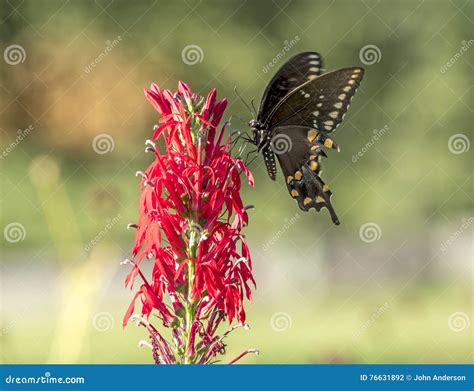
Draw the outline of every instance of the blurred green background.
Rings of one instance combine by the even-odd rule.
[[[327,71],[347,66],[363,66],[367,73],[344,122],[333,135],[343,150],[339,154],[330,150],[322,175],[334,193],[333,202],[343,225],[333,226],[326,211],[302,213],[288,195],[281,175],[275,183],[269,180],[260,159],[251,167],[256,177],[255,189],[243,188],[244,203],[255,205],[246,234],[252,252],[258,285],[253,302],[247,305],[251,331],[236,331],[229,339],[228,360],[250,346],[261,350],[260,356],[243,359],[246,363],[458,363],[473,362],[472,165],[472,27],[473,3],[469,1],[134,1],[2,1],[0,18],[2,37],[0,137],[1,143],[1,267],[0,360],[5,363],[152,363],[150,351],[136,347],[146,333],[132,325],[123,330],[120,321],[133,295],[122,286],[127,269],[118,263],[130,254],[134,234],[124,228],[137,217],[139,181],[133,174],[151,163],[143,148],[158,117],[142,93],[151,82],[174,90],[179,79],[188,82],[194,91],[204,94],[214,87],[231,101],[226,116],[237,115],[248,121],[251,116],[232,91],[235,85],[246,99],[259,99],[273,72],[294,54],[311,49],[322,53]],[[235,119],[229,129],[246,128],[246,123]]]

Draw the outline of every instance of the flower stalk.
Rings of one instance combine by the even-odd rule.
[[[215,362],[218,355],[225,353],[225,338],[235,329],[245,324],[244,301],[252,298],[251,284],[255,288],[250,253],[241,231],[248,222],[247,208],[243,206],[240,194],[242,174],[252,186],[253,176],[241,160],[230,154],[230,138],[224,139],[225,124],[219,130],[218,126],[227,104],[227,100],[216,101],[216,90],[211,91],[205,99],[191,92],[187,85],[180,83],[176,93],[166,90],[162,91],[155,85],[145,91],[146,97],[161,115],[160,123],[155,127],[152,139],[146,141],[146,151],[154,153],[155,159],[144,172],[136,172],[141,178],[141,192],[138,222],[127,227],[136,229],[135,244],[132,251],[132,258],[123,263],[132,267],[124,283],[132,289],[137,278],[142,282],[124,317],[123,326],[131,320],[148,331],[154,361],[158,364],[203,364]],[[140,268],[142,261],[154,262],[151,276],[145,276]],[[220,336],[219,329],[223,322],[236,325]],[[134,315],[135,303],[139,300],[141,304],[141,315]],[[150,316],[161,320],[161,325],[155,327],[150,320]],[[232,363],[254,350],[250,349],[235,359]],[[168,340],[163,335],[168,331],[171,336]]]
[[[187,266],[188,270],[188,285],[187,294],[186,317],[186,334],[187,336],[185,354],[185,364],[190,364],[192,359],[191,344],[191,333],[193,325],[195,306],[194,300],[192,294],[194,283],[194,262],[190,261]],[[189,259],[191,260],[196,258],[196,252],[199,239],[196,230],[191,230],[189,244]]]

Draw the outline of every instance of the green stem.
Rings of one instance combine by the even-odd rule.
[[[187,267],[188,274],[187,301],[185,308],[186,314],[185,320],[186,334],[186,341],[184,361],[185,364],[192,364],[193,358],[189,356],[191,330],[194,319],[195,313],[195,304],[192,295],[194,280],[195,267],[194,260],[197,254],[197,250],[199,239],[200,234],[198,230],[192,229],[190,234],[188,254],[189,260]]]
[[[190,357],[190,343],[191,331],[194,320],[196,308],[195,309],[196,304],[192,295],[194,283],[195,267],[194,259],[196,259],[199,242],[201,238],[201,229],[196,217],[197,213],[195,213],[193,221],[189,221],[189,227],[191,227],[188,249],[188,258],[189,260],[187,265],[188,279],[187,300],[185,308],[186,312],[185,323],[186,331],[186,343],[184,355],[184,364],[192,364],[194,357]],[[197,151],[198,149],[197,163],[201,166],[202,149],[201,140],[197,139]],[[200,195],[201,187],[201,179],[198,175],[198,195]],[[193,205],[193,209],[198,207],[197,205]],[[191,134],[197,135],[196,131]]]

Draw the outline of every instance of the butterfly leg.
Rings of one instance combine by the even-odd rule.
[[[245,159],[244,160],[244,164],[248,167],[258,156],[258,151],[256,148],[255,150],[249,151],[247,154]],[[253,160],[248,161],[249,157],[252,154],[257,154],[251,159]]]
[[[239,130],[241,129],[237,129],[231,132],[231,141],[230,146],[231,144],[231,149],[240,139],[240,138],[244,137],[244,134]]]
[[[234,147],[237,145],[238,141],[243,140],[245,144],[244,145],[244,149],[248,143],[253,144],[254,144],[252,139],[246,134],[248,133],[243,133],[242,134],[240,130],[235,130],[235,131],[231,133],[231,140],[232,140],[230,144],[230,151],[233,152]],[[236,133],[237,135],[233,140],[232,138]]]

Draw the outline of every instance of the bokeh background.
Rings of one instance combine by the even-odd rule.
[[[302,213],[288,195],[281,175],[275,183],[268,179],[260,158],[252,166],[256,179],[255,189],[244,188],[244,202],[255,205],[246,234],[253,254],[258,287],[253,302],[247,306],[251,330],[235,332],[229,339],[229,357],[249,347],[261,349],[261,355],[243,360],[248,363],[473,363],[473,354],[472,139],[472,1],[192,1],[1,1],[1,105],[0,111],[1,167],[1,267],[0,360],[5,363],[152,363],[150,351],[136,346],[147,335],[132,325],[123,330],[120,322],[133,294],[122,284],[128,269],[118,264],[130,254],[134,234],[124,228],[137,217],[139,182],[134,173],[145,168],[151,160],[144,152],[144,141],[149,138],[158,116],[143,97],[143,89],[152,82],[173,90],[180,79],[202,94],[214,87],[231,101],[226,116],[237,115],[247,122],[251,116],[232,91],[235,85],[246,100],[259,99],[274,70],[298,51],[315,50],[323,55],[327,71],[347,66],[363,66],[367,73],[344,122],[334,134],[343,151],[329,153],[322,176],[334,192],[333,202],[343,225],[333,226],[326,211]],[[230,129],[245,128],[247,124],[235,118]]]

